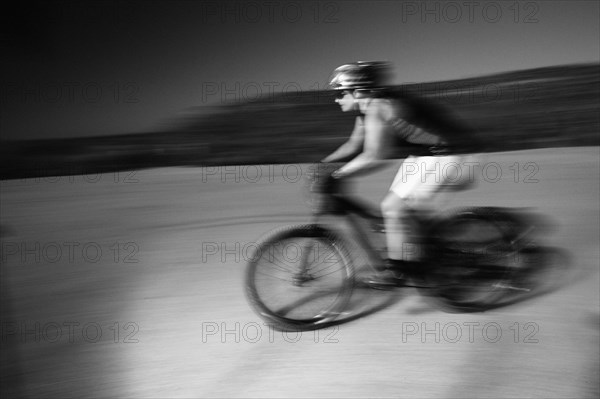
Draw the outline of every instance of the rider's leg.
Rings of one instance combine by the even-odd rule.
[[[388,256],[391,263],[386,266],[412,272],[421,272],[418,262],[421,249],[418,225],[410,213],[416,210],[426,210],[431,206],[430,201],[438,190],[445,184],[447,179],[442,177],[446,165],[457,160],[453,157],[432,157],[409,157],[403,163],[391,186],[388,194],[382,202],[381,206],[386,228],[386,237],[388,249]],[[393,279],[389,275],[371,279],[371,283],[377,286],[385,287],[394,284]]]
[[[411,211],[421,212],[430,210],[433,206],[434,195],[439,192],[441,188],[447,185],[457,184],[458,179],[452,177],[448,171],[450,166],[459,166],[460,157],[454,156],[426,156],[424,157],[409,157],[402,165],[390,188],[390,192],[383,201],[382,208],[386,225],[388,249],[390,258],[408,261],[414,261],[418,260],[421,249],[419,245],[420,240],[418,226],[414,219],[409,215]]]
[[[402,198],[391,190],[381,203],[381,208],[384,218],[386,234],[386,240],[389,259],[399,261],[411,261],[416,260],[417,256],[415,252],[416,246],[414,245],[414,227],[409,214],[410,209],[405,198]]]
[[[418,188],[422,183],[422,178],[419,168],[420,158],[410,156],[402,164],[391,186],[388,194],[381,203],[381,207],[386,229],[386,237],[388,252],[388,257],[393,260],[408,261],[416,260],[418,256],[415,245],[414,222],[409,213],[416,205],[414,195]]]
[[[372,288],[387,289],[404,284],[404,273],[412,269],[411,261],[414,255],[410,250],[407,238],[411,236],[407,205],[405,199],[401,198],[395,193],[390,191],[381,204],[381,208],[384,219],[388,252],[388,258],[382,268],[378,273],[367,280],[367,282]]]
[[[410,188],[417,184],[418,180],[414,179],[407,181],[408,173],[403,173],[406,169],[407,164],[412,171],[412,166],[407,159],[402,165],[392,185],[388,194],[381,203],[381,208],[384,219],[388,252],[388,258],[386,262],[383,266],[384,270],[370,278],[367,283],[375,288],[386,289],[396,286],[401,285],[403,280],[403,275],[408,265],[408,261],[413,259],[415,254],[411,253],[407,238],[411,235],[410,228],[410,219],[408,216],[409,208],[408,204],[409,200]],[[392,188],[402,184],[403,191],[399,193]]]
[[[410,216],[410,212],[420,212],[429,210],[432,206],[432,201],[435,195],[444,185],[452,184],[447,167],[452,164],[458,165],[459,158],[455,156],[425,156],[423,157],[409,157],[402,164],[391,186],[390,191],[382,203],[382,210],[385,220],[387,234],[388,254],[391,259],[410,261],[416,261],[419,257],[420,248],[419,244],[420,240],[418,226],[414,219]]]

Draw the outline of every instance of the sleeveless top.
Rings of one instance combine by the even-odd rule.
[[[408,144],[412,147],[410,152],[416,155],[444,155],[480,152],[482,148],[473,131],[459,121],[446,109],[437,104],[427,100],[410,96],[405,93],[397,93],[389,92],[381,99],[391,101],[394,113],[390,122],[395,132],[396,145],[404,147]]]

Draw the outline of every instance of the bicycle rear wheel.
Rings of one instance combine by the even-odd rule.
[[[341,241],[334,232],[315,225],[302,225],[285,227],[274,231],[261,240],[251,257],[246,270],[246,291],[249,302],[256,312],[266,321],[281,329],[307,330],[321,328],[333,321],[345,307],[351,295],[354,281],[354,268]]]
[[[518,266],[518,251],[504,223],[483,209],[475,209],[461,211],[435,225],[429,235],[431,239],[425,266],[429,268],[424,278],[431,288],[428,293],[444,305],[447,310],[470,311],[484,310],[493,306],[501,297],[505,295]]]

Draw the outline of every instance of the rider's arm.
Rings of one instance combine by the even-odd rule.
[[[351,157],[358,155],[361,151],[363,147],[365,133],[364,132],[364,125],[361,117],[357,117],[353,131],[347,142],[346,142],[335,151],[320,162],[339,162]]]
[[[393,147],[393,136],[390,124],[379,106],[372,106],[367,110],[364,121],[365,133],[364,144],[362,153],[332,174],[336,178],[348,177],[363,173],[370,172],[385,165],[382,161],[386,159],[390,151]]]

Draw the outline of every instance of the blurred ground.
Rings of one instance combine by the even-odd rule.
[[[246,304],[242,281],[245,261],[256,239],[271,227],[305,221],[308,214],[297,173],[308,165],[205,168],[168,168],[78,176],[2,181],[2,355],[3,395],[31,397],[419,397],[598,397],[599,297],[599,147],[579,147],[490,154],[480,160],[479,183],[475,189],[454,195],[445,206],[490,205],[533,208],[557,226],[544,237],[544,245],[560,249],[553,268],[539,283],[552,288],[543,295],[485,313],[455,314],[441,312],[411,289],[395,293],[358,292],[356,306],[373,306],[389,299],[391,305],[358,320],[316,332],[286,334],[268,329]],[[356,190],[374,202],[380,200],[393,177],[392,168],[357,182]]]

